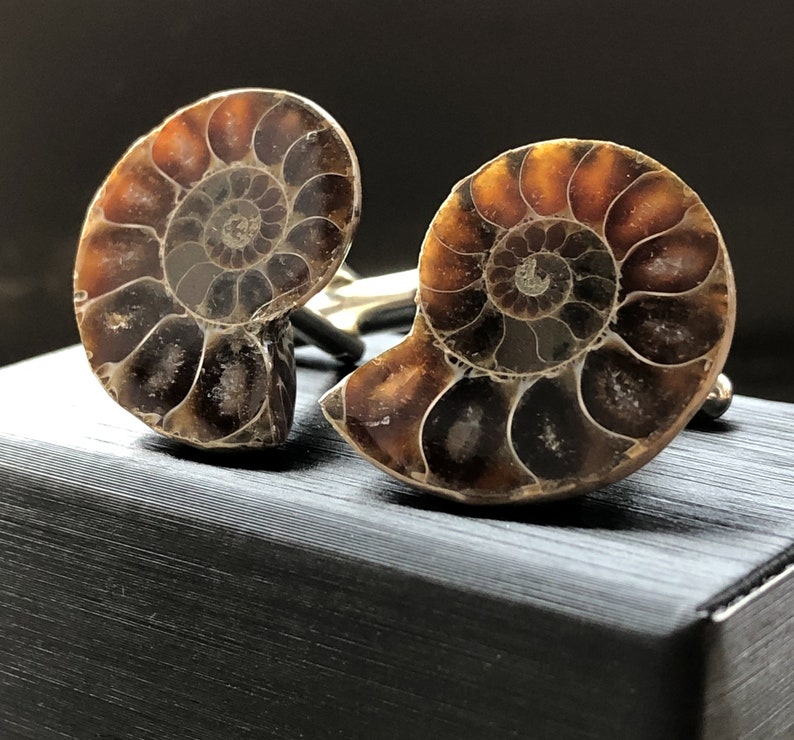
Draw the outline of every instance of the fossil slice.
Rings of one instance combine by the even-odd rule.
[[[294,407],[295,377],[289,312],[323,288],[344,260],[357,224],[361,198],[357,158],[344,132],[327,113],[308,100],[280,90],[244,89],[215,94],[175,113],[130,148],[103,183],[90,206],[80,240],[74,277],[75,309],[81,337],[93,370],[111,396],[153,429],[198,447],[261,447],[282,443],[290,429]]]
[[[393,476],[433,493],[471,503],[517,502],[575,495],[627,476],[659,452],[687,422],[705,399],[726,359],[735,320],[735,289],[729,260],[717,226],[698,196],[668,169],[639,152],[604,141],[556,140],[523,147],[499,156],[456,185],[430,225],[420,254],[418,309],[411,333],[403,342],[352,373],[322,399],[323,411],[339,433],[367,458]]]

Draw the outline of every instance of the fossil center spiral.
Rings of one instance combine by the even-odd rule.
[[[596,275],[609,283],[602,286],[609,292],[610,285],[614,288],[615,272],[604,243],[596,233],[581,224],[563,220],[542,220],[520,225],[508,231],[494,246],[485,266],[486,286],[495,306],[506,315],[521,320],[529,320],[558,313],[561,308],[572,301],[577,303],[583,300],[581,295],[584,280],[593,274],[593,257],[600,262]],[[599,309],[603,306],[590,306]]]
[[[208,240],[213,238],[217,239],[216,233],[220,231],[220,239],[225,246],[231,249],[242,249],[249,245],[259,231],[262,219],[259,211],[254,204],[241,200],[225,204],[216,211],[208,224],[205,232]]]
[[[268,262],[281,241],[288,212],[286,197],[282,186],[268,173],[252,167],[234,166],[209,175],[192,188],[177,207],[166,231],[163,250],[165,279],[178,300],[196,314],[211,319],[226,317],[233,322],[247,321],[253,313],[272,298],[272,287],[266,275]],[[241,300],[247,305],[235,310],[234,305]]]
[[[522,261],[516,269],[515,277],[516,281],[516,287],[524,294],[528,296],[539,296],[546,292],[550,286],[551,280],[549,273],[538,265],[538,257],[531,255]]]
[[[500,233],[480,257],[432,247],[426,252],[423,263],[422,307],[430,324],[449,351],[476,367],[505,374],[524,374],[549,370],[574,360],[596,342],[610,320],[618,293],[616,262],[609,247],[602,237],[587,225],[569,218],[538,218],[530,216]],[[459,283],[457,311],[451,311],[448,305],[455,292],[451,289],[456,279]]]

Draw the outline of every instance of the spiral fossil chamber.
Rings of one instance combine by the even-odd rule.
[[[175,113],[129,149],[100,188],[89,209],[79,245],[75,273],[75,306],[81,337],[94,371],[113,398],[156,430],[199,447],[266,446],[283,442],[292,420],[295,384],[289,312],[323,288],[345,258],[358,221],[360,198],[358,163],[346,135],[327,113],[308,100],[284,91],[248,89],[215,94]]]
[[[607,142],[564,139],[534,144],[501,154],[458,184],[436,214],[423,243],[419,267],[418,312],[408,339],[353,373],[323,400],[326,416],[359,452],[393,475],[434,493],[476,503],[535,500],[584,492],[627,475],[654,456],[687,423],[711,388],[726,358],[735,320],[735,292],[730,264],[719,230],[698,196],[667,168],[641,153]]]

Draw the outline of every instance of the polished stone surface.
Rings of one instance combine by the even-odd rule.
[[[218,93],[176,112],[129,149],[97,192],[88,212],[79,246],[75,274],[75,305],[81,337],[93,370],[113,398],[155,430],[199,447],[266,447],[284,442],[292,422],[295,392],[292,332],[286,315],[324,287],[344,260],[358,221],[360,192],[357,158],[345,134],[327,114],[310,101],[284,91],[249,89]]]
[[[360,453],[396,477],[433,493],[473,504],[530,501],[580,494],[624,477],[651,459],[679,432],[704,401],[726,360],[735,321],[735,289],[729,259],[717,225],[698,196],[667,168],[639,152],[607,142],[564,139],[534,144],[502,154],[456,185],[431,224],[420,255],[418,312],[410,337],[343,381],[323,401],[328,420]]]

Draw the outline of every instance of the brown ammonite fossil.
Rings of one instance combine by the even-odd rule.
[[[312,101],[281,90],[243,89],[218,93],[179,110],[131,146],[101,186],[89,208],[79,244],[74,279],[74,301],[80,334],[93,370],[113,399],[157,431],[198,447],[263,447],[283,442],[292,424],[295,390],[295,374],[289,313],[323,288],[343,262],[358,221],[361,197],[358,163],[350,141],[335,121]]]
[[[420,255],[418,309],[411,332],[403,342],[356,370],[322,399],[323,410],[334,427],[363,456],[397,478],[431,492],[469,503],[521,502],[579,494],[624,477],[656,455],[689,420],[709,393],[726,359],[735,321],[735,288],[730,264],[718,227],[698,196],[671,171],[639,152],[608,142],[564,139],[530,145],[502,154],[457,184],[430,224]]]

